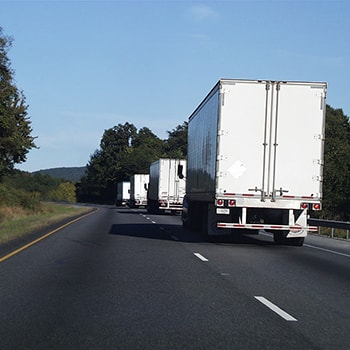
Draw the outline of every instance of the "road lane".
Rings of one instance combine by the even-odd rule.
[[[350,341],[350,304],[348,295],[350,288],[349,242],[328,240],[317,236],[311,236],[307,237],[307,243],[311,242],[310,247],[286,247],[274,245],[271,237],[251,235],[223,239],[222,243],[212,244],[201,244],[201,250],[196,249],[196,253],[200,254],[210,261],[209,266],[218,274],[227,279],[245,295],[262,295],[275,302],[278,306],[288,310],[297,317],[303,326],[300,330],[301,334],[308,338],[320,348],[333,349],[346,349]]]
[[[104,207],[96,214],[70,226],[14,257],[0,264],[0,341],[3,349],[165,349],[200,349],[204,348],[227,349],[239,348],[246,349],[301,349],[346,349],[350,335],[343,334],[347,327],[345,320],[349,315],[335,300],[329,303],[326,312],[324,306],[328,297],[337,299],[346,308],[348,304],[340,293],[347,285],[343,275],[348,269],[335,274],[332,281],[334,289],[328,284],[332,267],[341,266],[338,257],[325,263],[330,264],[329,271],[318,271],[317,264],[324,259],[316,250],[309,256],[307,250],[290,247],[277,247],[265,240],[248,237],[215,244],[208,243],[197,234],[182,230],[179,216],[165,215],[148,215],[143,211],[124,208]],[[299,322],[287,322],[256,300],[253,296],[262,296],[297,318]],[[209,260],[204,263],[193,254],[198,253]],[[316,275],[320,276],[316,281],[308,281]]]
[[[298,332],[308,338],[317,348],[326,349],[346,349],[350,341],[350,302],[349,298],[350,282],[350,265],[347,257],[329,253],[324,251],[306,248],[276,246],[265,237],[250,236],[228,239],[223,242],[208,246],[203,245],[200,253],[209,260],[211,269],[228,280],[243,293],[247,295],[263,296],[297,318],[302,327],[298,328]],[[343,241],[345,250],[348,243]],[[317,244],[316,239],[313,244]]]

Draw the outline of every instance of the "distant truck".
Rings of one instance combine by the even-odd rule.
[[[243,232],[258,233],[260,229],[273,233],[275,243],[302,246],[308,231],[316,231],[318,227],[308,226],[309,211],[321,209],[326,100],[327,82],[302,82],[255,80],[221,79],[189,117],[186,193],[182,215],[183,225],[188,228],[200,230],[209,236],[222,235],[226,233]]]
[[[183,199],[185,195],[185,187],[186,187],[184,175],[186,171],[186,160],[180,159],[170,159],[162,158],[150,164],[150,174],[148,192],[148,204],[147,208],[149,213],[163,213],[167,210],[172,212],[181,211],[183,204]]]
[[[130,182],[126,181],[122,181],[124,182],[119,182],[117,185],[117,191],[116,206],[125,205],[126,205],[129,203],[130,197]]]
[[[147,191],[149,180],[149,174],[134,174],[134,175],[130,177],[130,199],[129,206],[134,208],[141,207],[146,207],[147,205]]]

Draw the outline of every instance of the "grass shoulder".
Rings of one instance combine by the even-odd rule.
[[[90,207],[86,207],[73,204],[69,204],[47,203],[45,202],[40,204],[40,210],[34,211],[26,210],[20,207],[8,207],[4,206],[0,207],[0,244],[6,243],[13,240],[27,235],[51,225],[62,220],[82,214],[90,212],[93,209]]]

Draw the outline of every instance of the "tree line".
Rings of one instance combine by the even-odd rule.
[[[318,213],[319,218],[344,221],[350,221],[350,124],[348,116],[344,114],[342,109],[334,109],[327,104],[325,130],[324,166],[323,181],[323,210]]]
[[[150,164],[161,157],[178,158],[186,159],[187,155],[187,137],[188,123],[184,122],[168,133],[168,140],[161,140],[147,128],[142,128],[138,132],[134,125],[127,123],[118,125],[105,131],[101,141],[100,148],[92,155],[87,167],[87,172],[81,183],[78,193],[78,200],[82,200],[113,203],[116,193],[116,184],[121,181],[128,181],[131,175],[138,173],[148,173]],[[320,218],[346,221],[350,221],[350,125],[349,118],[343,113],[342,109],[335,109],[327,104],[326,111],[323,182],[323,210],[314,214]]]
[[[80,201],[113,203],[116,195],[116,184],[121,181],[128,180],[134,173],[148,173],[150,164],[161,157],[178,158],[187,158],[187,122],[177,126],[172,131],[168,131],[168,139],[162,140],[157,136],[146,126],[138,130],[134,125],[128,122],[117,125],[105,131],[100,142],[100,148],[91,155],[87,167],[86,174],[79,183],[75,184],[61,180],[56,182],[45,175],[31,175],[14,169],[14,165],[25,162],[27,154],[32,148],[36,148],[35,139],[32,135],[31,121],[28,116],[28,107],[23,91],[17,88],[14,79],[14,71],[11,67],[11,63],[8,57],[8,51],[12,44],[12,38],[4,35],[0,26],[0,205],[11,201],[25,203],[30,206],[30,201],[37,202],[43,199],[49,199],[75,201],[76,197]],[[327,105],[326,115],[323,190],[323,210],[317,214],[320,218],[350,221],[350,124],[348,116],[344,114],[342,109],[335,109]],[[23,191],[21,200],[18,191]]]
[[[63,202],[76,203],[76,187],[73,182],[62,179],[54,178],[50,176],[38,173],[34,174],[17,170],[13,170],[10,174],[3,176],[0,186],[0,206],[13,207],[19,207],[33,212],[37,212],[41,210],[41,201],[47,201]]]
[[[115,200],[117,183],[123,181],[128,181],[133,174],[147,174],[151,163],[160,158],[179,158],[183,159],[187,157],[187,135],[188,123],[184,122],[171,131],[168,131],[168,138],[164,141],[154,134],[149,128],[145,127],[138,130],[133,124],[126,122],[105,131],[100,142],[100,148],[93,153],[87,166],[86,174],[79,185],[77,193],[79,201],[100,202],[113,204]]]

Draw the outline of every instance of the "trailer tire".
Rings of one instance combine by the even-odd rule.
[[[289,233],[285,231],[276,231],[278,232],[273,232],[273,236],[274,242],[276,245],[283,245],[287,243],[287,240],[286,235]]]
[[[279,232],[273,233],[274,243],[277,245],[298,246],[299,247],[303,246],[304,241],[304,237],[286,238],[288,232],[282,231],[284,232]]]
[[[183,209],[181,214],[182,224],[185,229],[192,230],[191,215],[190,203],[186,196],[185,196],[183,200]]]
[[[287,239],[289,244],[289,245],[293,246],[297,246],[299,247],[303,246],[304,241],[304,237],[297,237],[295,238],[291,238]]]
[[[157,201],[151,200],[148,201],[147,212],[150,214],[158,214],[158,212]]]
[[[282,239],[279,235],[274,233],[273,236],[274,243],[277,245],[281,245],[282,243]]]

